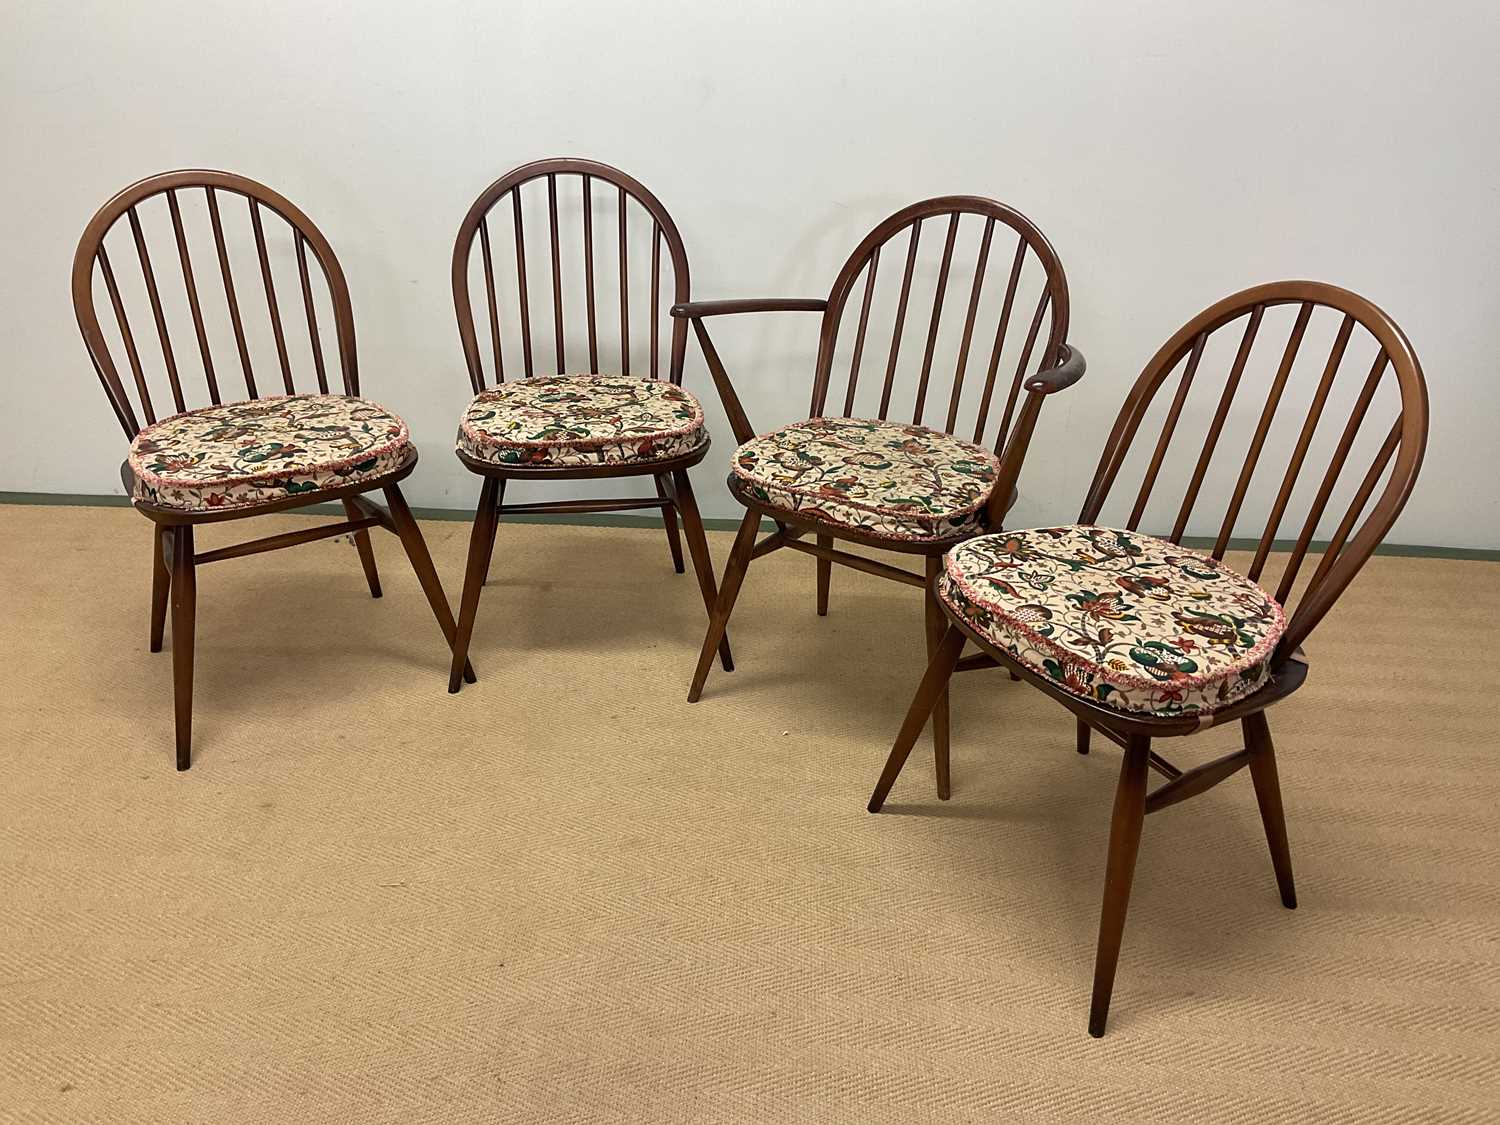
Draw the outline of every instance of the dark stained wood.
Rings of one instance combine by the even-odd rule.
[[[1283,905],[1295,908],[1296,896],[1276,764],[1266,711],[1305,683],[1308,665],[1300,646],[1389,531],[1412,489],[1425,450],[1428,422],[1427,388],[1418,360],[1400,329],[1376,306],[1349,291],[1317,282],[1291,281],[1258,286],[1227,297],[1190,320],[1155,353],[1130,392],[1106,441],[1079,519],[1084,525],[1096,523],[1154,395],[1181,366],[1181,376],[1130,518],[1140,520],[1211,334],[1229,325],[1246,323],[1204,444],[1188,448],[1195,458],[1193,475],[1173,526],[1172,539],[1181,539],[1244,372],[1268,307],[1298,305],[1297,316],[1277,365],[1221,528],[1217,553],[1222,556],[1274,417],[1290,382],[1297,353],[1314,312],[1328,308],[1341,314],[1340,324],[1279,485],[1256,555],[1256,574],[1267,558],[1270,539],[1282,522],[1335,377],[1356,329],[1373,338],[1377,353],[1314,498],[1276,596],[1284,602],[1382,380],[1394,380],[1401,401],[1398,415],[1355,492],[1315,572],[1290,614],[1286,631],[1272,656],[1270,680],[1257,692],[1208,714],[1155,715],[1121,711],[1074,694],[989,640],[943,604],[953,649],[934,653],[869,806],[877,811],[954,670],[982,666],[977,658],[957,659],[965,639],[995,664],[1044,692],[1075,716],[1077,752],[1087,755],[1094,730],[1126,748],[1111,831],[1089,1030],[1098,1037],[1105,1029],[1143,816],[1204,793],[1241,769],[1249,768]],[[1245,749],[1189,769],[1179,769],[1152,749],[1152,739],[1183,737],[1236,721],[1243,726]],[[1148,795],[1145,780],[1152,769],[1168,780]],[[1032,381],[1061,378],[1066,362]],[[1017,432],[1032,418],[1023,408]]]
[[[711,615],[717,600],[717,590],[713,575],[713,570],[701,517],[686,469],[678,469],[671,475],[672,491],[683,517],[684,529],[706,611]],[[723,671],[733,671],[734,666],[727,634],[720,636],[718,650]]]
[[[701,649],[699,661],[688,693],[688,703],[697,702],[715,655],[726,633],[727,623],[745,576],[759,524],[759,514],[748,510],[738,530],[722,579],[719,583],[716,600],[710,615],[710,625]]]
[[[664,266],[671,267],[671,308],[691,304],[687,256],[678,229],[659,200],[640,183],[619,170],[594,161],[558,157],[522,165],[498,179],[480,194],[460,224],[452,257],[451,280],[460,339],[475,394],[486,389],[468,276],[477,238],[485,267],[486,299],[492,325],[496,324],[496,272],[489,255],[487,217],[509,197],[517,241],[516,285],[525,374],[533,377],[520,192],[533,181],[545,180],[548,204],[548,230],[553,289],[554,344],[559,374],[615,374],[600,370],[593,203],[595,180],[613,187],[617,203],[618,275],[621,345],[619,375],[630,375],[629,219],[634,207],[645,211],[652,221],[652,238],[638,252],[650,256],[650,299],[637,302],[636,312],[649,315],[650,378],[662,378],[661,320],[666,317],[671,326],[665,380],[681,385],[688,322],[664,308]],[[484,479],[473,532],[456,633],[454,667],[466,655],[479,600],[493,557],[494,525],[507,514],[570,514],[660,509],[675,572],[685,571],[679,523],[709,608],[717,596],[700,517],[685,473],[708,453],[707,443],[687,456],[667,460],[572,466],[495,465],[457,454],[461,463]],[[567,370],[566,345],[568,323],[561,289],[560,202],[576,180],[582,209],[583,255],[588,371]],[[505,505],[500,501],[508,479],[577,480],[642,476],[655,480],[657,493],[648,497],[567,500]],[[504,379],[498,331],[493,334],[497,384]],[[732,667],[726,639],[721,646],[725,668]],[[460,678],[453,673],[449,690],[460,689]]]
[[[269,262],[259,204],[253,195],[247,198],[271,325],[286,392],[289,396],[296,393],[292,375],[286,341],[278,305],[272,271]]]
[[[219,201],[220,192],[244,198],[286,393],[309,390],[329,392],[329,365],[322,346],[313,291],[314,263],[328,293],[338,350],[337,369],[343,394],[359,395],[353,319],[345,277],[325,237],[297,207],[266,186],[232,173],[185,169],[153,176],[127,187],[104,204],[85,228],[73,260],[72,291],[75,313],[88,354],[127,440],[162,416],[223,401],[227,388],[218,381],[226,363],[216,361],[203,310],[205,295],[193,270],[191,248],[181,211],[180,192],[203,190],[236,351],[250,400],[258,397]],[[397,483],[416,467],[414,458],[382,477],[242,508],[187,511],[159,508],[142,499],[135,508],[154,522],[150,648],[161,650],[169,601],[172,619],[177,766],[190,767],[196,571],[199,564],[248,556],[352,532],[371,594],[381,596],[368,529],[379,526],[400,533],[415,564],[426,559],[426,575],[416,566],[425,591],[441,600],[439,619],[449,610],[409,512],[399,521],[362,494],[382,490],[398,492]],[[157,412],[130,318],[105,247],[106,236],[122,221],[130,230],[142,272],[150,318],[158,332],[172,409]],[[141,209],[161,205],[164,200],[204,375],[201,391],[190,384],[171,339],[159,286],[169,278],[154,268]],[[266,230],[268,218],[286,225],[293,240],[312,360],[311,373],[293,368],[270,269]],[[242,542],[201,553],[194,552],[193,529],[199,524],[238,520],[329,502],[343,503],[348,520]],[[127,387],[100,323],[93,290],[96,272],[103,280],[132,379]],[[128,490],[135,484],[126,464],[121,477]]]
[[[484,477],[470,536],[470,543],[458,618],[448,690],[455,694],[461,689],[463,664],[471,639],[481,592],[487,577],[498,525],[499,479],[492,477]]]
[[[882,808],[891,788],[947,685],[966,641],[964,632],[950,626],[929,658],[929,665],[901,727],[885,766],[867,805],[868,812],[878,813]]]
[[[167,199],[174,232],[174,237],[179,253],[179,261],[209,393],[212,404],[220,404],[220,395],[203,317],[176,190],[170,188],[165,194]]]
[[[819,616],[827,616],[831,581],[832,559],[825,554],[833,550],[833,538],[827,534],[817,533],[816,544],[820,551],[825,553],[818,557],[816,565],[816,611]]]
[[[305,239],[298,233],[294,233],[295,247],[302,295],[319,390],[320,394],[329,394],[329,389],[321,339],[318,327],[315,303],[308,269]]]
[[[945,687],[938,694],[933,704],[932,717],[935,771],[937,794],[940,800],[948,800],[951,792],[949,763],[950,731],[949,698]],[[947,631],[946,621],[940,603],[935,594],[935,585],[944,565],[940,556],[928,556],[926,561],[925,612],[928,657],[930,661],[936,656]]]
[[[153,576],[149,652],[160,652],[162,648],[171,574],[165,548],[170,532],[153,525],[152,529],[153,553]]]
[[[668,541],[669,550],[675,572],[680,574],[685,572],[684,562],[674,504],[669,499],[662,507],[662,514]],[[670,481],[666,476],[658,474],[656,479],[658,489],[665,499],[671,487]]]
[[[1200,794],[1217,785],[1250,763],[1250,751],[1242,750],[1219,758],[1189,770],[1179,772],[1177,776],[1148,795],[1146,802],[1146,813],[1150,814]]]
[[[1296,909],[1297,902],[1284,814],[1272,740],[1264,711],[1255,711],[1242,720],[1249,758],[1249,765],[1282,903],[1287,909]]]
[[[236,345],[248,397],[253,398],[258,397],[243,324],[226,247],[215,187],[208,183],[204,188],[207,206],[209,210],[226,302],[235,336]],[[75,305],[78,298],[75,286]]]
[[[1093,989],[1088,1025],[1089,1034],[1097,1038],[1104,1034],[1113,988],[1145,813],[1147,764],[1150,747],[1150,738],[1133,734],[1125,751],[1115,798],[1106,866],[1105,885],[1098,938]]]
[[[243,542],[206,552],[199,553],[195,559],[198,565],[242,557],[346,534],[379,525],[380,521],[369,516],[331,524],[327,524]]]
[[[368,530],[362,528],[353,532],[353,539],[372,598],[381,598],[382,592],[373,547]],[[360,520],[362,514],[359,506],[354,500],[347,498],[342,501],[348,519],[352,522]],[[377,515],[372,526],[386,526]]]
[[[172,541],[172,569],[170,592],[172,609],[172,633],[176,767],[179,772],[190,769],[196,601],[196,583],[193,529],[191,525],[180,525],[171,529]]]

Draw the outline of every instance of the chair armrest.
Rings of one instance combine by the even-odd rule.
[[[1086,361],[1080,350],[1072,345],[1060,345],[1061,362],[1055,367],[1039,372],[1025,383],[1026,390],[1045,395],[1066,389],[1081,379],[1086,370]]]
[[[670,311],[673,317],[693,319],[711,316],[749,312],[783,312],[792,311],[823,312],[828,305],[824,299],[773,298],[735,299],[685,302],[673,305]]]

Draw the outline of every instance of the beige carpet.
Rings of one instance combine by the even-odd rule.
[[[201,576],[195,769],[172,771],[170,656],[147,654],[148,525],[128,509],[0,508],[4,670],[0,782],[0,1118],[8,1121],[719,1122],[1496,1120],[1500,1102],[1500,967],[1499,564],[1378,557],[1312,642],[1309,687],[1273,712],[1302,908],[1281,909],[1247,777],[1148,820],[1108,1037],[1084,1033],[1115,753],[1074,754],[1072,721],[1036,692],[992,672],[962,677],[955,695],[954,800],[938,804],[924,740],[881,817],[863,807],[923,663],[916,592],[850,572],[836,572],[830,618],[814,616],[811,560],[782,553],[752,569],[731,631],[740,670],[714,673],[699,706],[683,702],[704,619],[692,577],[673,577],[660,531],[530,525],[504,527],[472,654],[481,682],[450,698],[441,639],[393,537],[376,539],[387,596],[370,601],[351,546],[331,541],[209,567]],[[424,528],[451,593],[460,579],[467,525],[435,521]],[[1172,752],[1191,763],[1233,748],[1219,731]]]

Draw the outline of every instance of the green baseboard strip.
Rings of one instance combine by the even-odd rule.
[[[119,495],[61,494],[0,491],[0,505],[80,506],[85,507],[129,507],[129,498]],[[562,523],[587,526],[639,527],[661,527],[660,515],[651,514],[638,516],[606,513],[559,515],[526,514],[506,517],[508,521],[526,523]],[[1378,555],[1500,562],[1500,549],[1466,548],[1430,545],[1385,543],[1375,550]],[[470,521],[474,516],[470,509],[413,507],[416,518],[427,520]],[[704,518],[704,526],[710,530],[734,530],[740,525],[740,519]],[[343,508],[332,505],[316,505],[298,510],[296,514],[343,515]],[[1206,537],[1184,537],[1184,545],[1196,549],[1211,549],[1214,540]],[[1232,539],[1230,550],[1254,550],[1259,542],[1253,539]],[[1273,550],[1289,552],[1295,545],[1293,540],[1278,540],[1273,543]],[[1326,546],[1326,541],[1314,541],[1309,548],[1315,554]]]

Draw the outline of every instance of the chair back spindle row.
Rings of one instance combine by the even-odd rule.
[[[894,255],[901,264],[898,287],[891,283],[894,306],[873,414],[887,421],[897,409],[904,345],[909,336],[918,336],[919,350],[907,350],[917,365],[911,373],[910,422],[966,437],[1000,451],[1004,450],[1026,378],[1057,361],[1067,336],[1069,303],[1066,279],[1054,250],[1033,223],[1005,205],[979,197],[953,196],[921,201],[897,212],[874,229],[854,251],[835,280],[823,321],[811,406],[814,417],[836,410],[853,417],[878,320],[881,257]],[[994,259],[1006,256],[992,254],[997,227],[1004,225],[1016,235],[1015,251],[1009,256],[1003,291],[986,285]],[[1024,335],[1011,331],[1026,266],[1036,273],[1034,304]],[[966,383],[976,343],[988,323],[995,326],[981,385]],[[852,344],[846,362],[838,342],[844,315],[857,302]],[[923,232],[933,226],[941,230],[940,253],[923,263]],[[908,322],[931,292],[924,325],[908,333]],[[835,368],[848,372],[835,407]],[[1003,380],[1000,373],[1008,349],[1015,368]],[[951,368],[938,358],[951,353]],[[970,236],[961,252],[960,241],[965,232]],[[978,239],[971,258],[967,246]],[[973,423],[960,424],[966,412]]]
[[[1200,445],[1187,444],[1197,452],[1167,537],[1176,544],[1184,540],[1239,391],[1246,388],[1257,344],[1264,341],[1268,310],[1294,305],[1296,310],[1283,345],[1265,357],[1266,387],[1244,456],[1213,537],[1212,557],[1223,559],[1246,515],[1246,501],[1291,388],[1301,373],[1312,388],[1264,522],[1258,527],[1247,576],[1260,582],[1288,518],[1300,476],[1309,463],[1320,424],[1339,386],[1338,375],[1351,351],[1374,352],[1314,491],[1302,513],[1273,594],[1285,606],[1296,600],[1277,657],[1287,659],[1315,627],[1391,527],[1410,493],[1426,447],[1427,392],[1419,362],[1401,330],[1377,307],[1357,295],[1331,285],[1295,280],[1256,287],[1226,298],[1190,321],[1155,354],[1132,389],[1107,441],[1080,517],[1083,523],[1101,522],[1100,515],[1158,392],[1175,375],[1177,381],[1124,526],[1139,529],[1183,420],[1192,387],[1205,383],[1203,359],[1218,332],[1236,335],[1234,326],[1244,323]],[[1333,529],[1311,578],[1299,589],[1297,580],[1381,389],[1391,389],[1391,420],[1376,432],[1385,433]],[[1326,357],[1300,363],[1318,313],[1333,330]],[[1372,507],[1370,502],[1382,480],[1386,483]]]
[[[299,355],[295,361],[277,294],[274,262],[289,235],[299,284],[313,379],[302,388],[328,394],[330,386],[318,305],[331,308],[343,393],[359,394],[352,311],[344,275],[326,239],[300,210],[272,189],[241,176],[210,170],[183,170],[149,177],[124,189],[102,207],[86,227],[74,257],[71,283],[75,314],[92,362],[118,419],[128,438],[164,417],[242,396],[221,384],[230,337],[247,398],[260,398],[240,286],[235,285],[232,246],[252,240],[281,387],[274,393],[298,394]],[[199,265],[194,265],[194,243],[185,209],[200,200],[221,282],[228,332],[216,331],[209,319],[215,307],[204,287],[205,237],[198,238]],[[130,233],[125,254],[134,253],[145,300],[129,297],[108,248],[121,219]],[[168,226],[181,287],[170,286],[158,263],[171,258],[170,251],[153,260],[148,220],[152,216],[164,242]],[[231,238],[223,205],[226,195],[245,199],[249,240]],[[164,396],[140,344],[146,310],[159,353],[168,393]],[[204,394],[197,394],[183,360],[196,350]],[[185,350],[173,344],[173,321],[192,324]],[[99,314],[101,302],[109,306],[114,324],[108,329]],[[317,263],[321,286],[315,284],[309,258]],[[268,230],[267,215],[285,230]]]
[[[554,373],[632,375],[631,224],[643,215],[650,225],[648,248],[639,250],[641,271],[649,270],[649,299],[635,311],[649,319],[645,335],[650,377],[681,384],[687,324],[669,316],[670,305],[689,300],[690,284],[686,254],[677,228],[659,201],[643,185],[621,171],[593,161],[561,158],[538,161],[518,168],[495,182],[475,201],[460,227],[452,259],[452,289],[465,362],[476,394],[487,386],[487,366],[497,384],[506,378],[507,313],[514,309],[521,370],[527,378],[546,373],[545,354],[535,347],[525,234],[530,189],[539,193],[544,184],[552,315],[552,367]],[[617,365],[601,371],[601,314],[595,232],[596,183],[611,186],[616,220],[615,245],[619,319]],[[563,251],[566,209],[576,200],[581,238],[583,307],[588,356],[587,372],[567,362],[569,323],[565,308],[577,299],[576,287],[569,301],[568,260],[574,256]],[[492,217],[508,209],[515,245],[514,265],[497,260],[490,227]],[[484,295],[481,313],[487,331],[488,363],[481,349],[473,289],[482,277]],[[661,323],[671,320],[670,351],[663,370]],[[515,303],[501,297],[507,267],[515,282]],[[663,245],[672,275],[669,291],[663,276]]]

